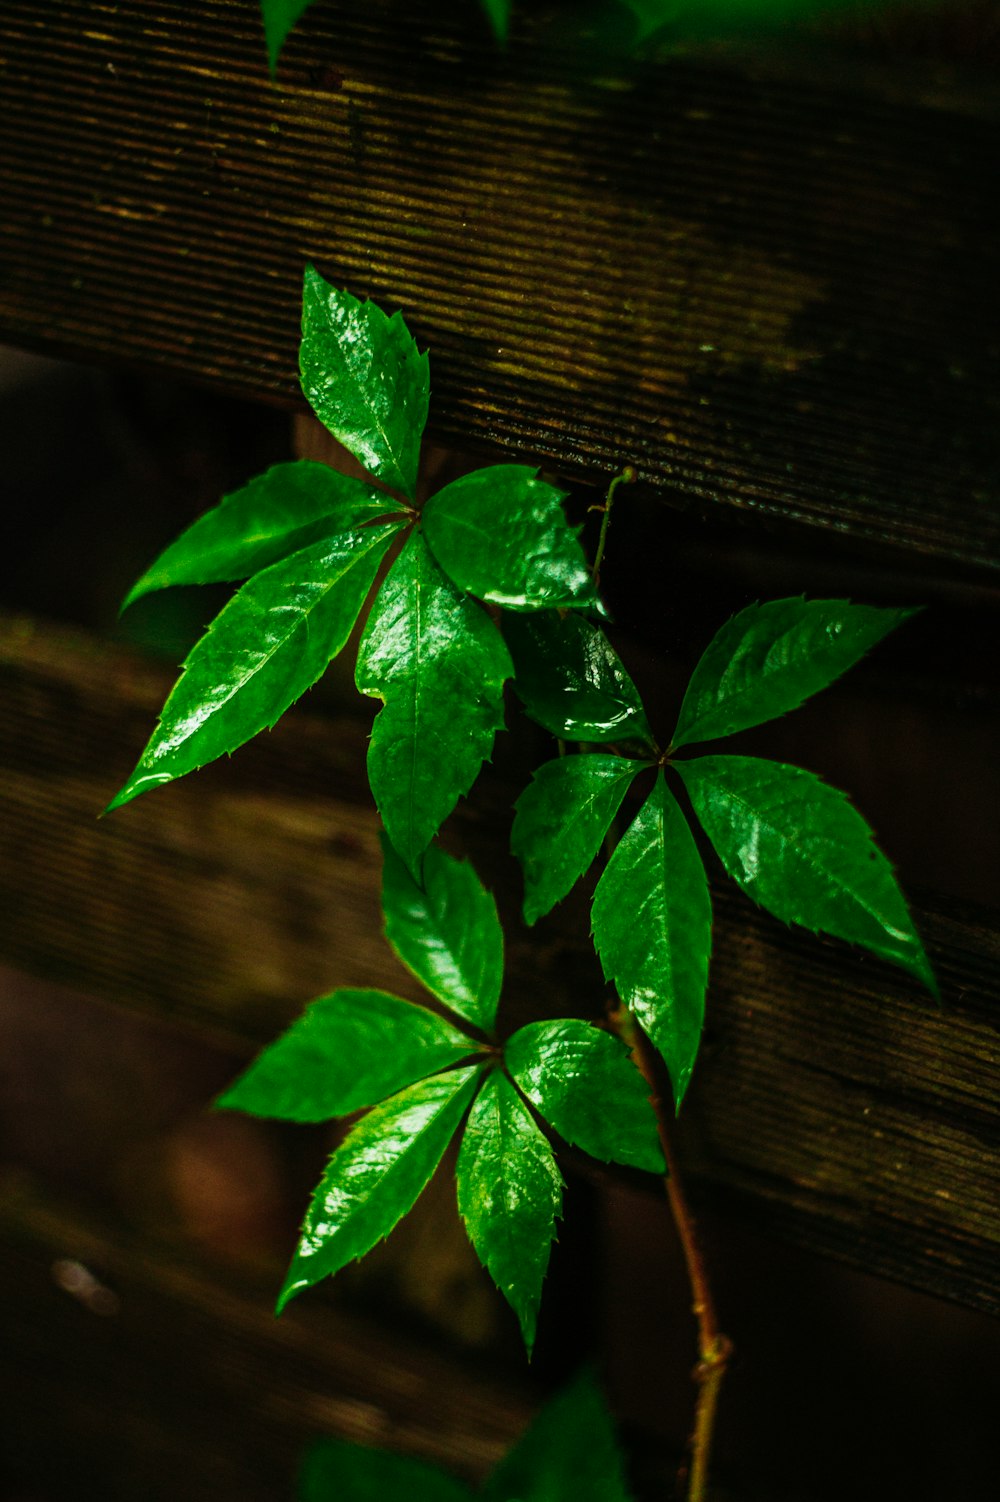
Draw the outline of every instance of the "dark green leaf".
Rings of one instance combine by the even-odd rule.
[[[171,781],[240,746],[279,717],[320,675],[346,642],[395,529],[391,526],[337,534],[298,552],[254,576],[233,597],[189,655],[182,675],[166,702],[161,718],[130,779],[110,804],[109,811],[153,787]]]
[[[647,802],[616,848],[595,892],[592,914],[593,934],[607,980],[613,981],[623,1001],[631,1008],[668,1065],[678,1109],[693,1071],[701,1034],[711,941],[711,905],[704,868],[687,821],[660,775]]]
[[[423,1008],[379,991],[343,989],[314,1001],[278,1040],[263,1051],[240,1078],[222,1094],[216,1105],[260,1116],[307,1122],[323,1121],[369,1107],[410,1084],[470,1056],[475,1045],[443,1019]]]
[[[750,757],[714,756],[676,763],[695,810],[727,870],[749,896],[781,919],[857,943],[911,972],[937,995],[936,983],[889,862],[874,843],[873,832],[843,794],[801,768]]]
[[[426,850],[422,868],[423,886],[418,885],[385,836],[382,899],[387,938],[401,960],[435,996],[461,1016],[488,1032],[493,1026],[503,978],[503,936],[493,898],[481,884],[473,868],[432,845]]]
[[[399,311],[389,317],[372,302],[362,302],[328,284],[311,265],[304,278],[300,370],[302,390],[322,423],[376,478],[412,498],[416,487],[421,439],[427,417],[429,397],[429,365],[426,353],[420,355]]]
[[[798,597],[753,604],[728,621],[715,636],[692,673],[671,744],[675,747],[728,735],[787,713],[840,676],[889,632],[915,612],[902,609],[880,609],[837,600],[806,600]]]
[[[310,1449],[302,1467],[298,1492],[299,1502],[474,1502],[475,1494],[455,1478],[420,1460],[335,1439],[323,1439]]]
[[[511,0],[481,0],[482,5],[496,37],[501,43],[506,41],[508,32],[511,6]]]
[[[534,774],[533,780],[517,801],[510,848],[523,866],[525,881],[524,916],[530,925],[560,901],[589,867],[599,851],[628,786],[642,768],[639,762],[605,754],[571,754],[543,764]]]
[[[369,782],[392,844],[411,870],[461,795],[467,792],[492,749],[495,731],[503,726],[502,686],[513,670],[501,635],[483,607],[457,592],[434,562],[419,531],[414,531],[388,574],[370,614],[358,652],[356,682],[362,692],[382,698],[386,704],[376,719],[368,757]]]
[[[278,1313],[294,1295],[368,1253],[406,1214],[430,1179],[475,1092],[482,1068],[477,1066],[435,1075],[411,1086],[377,1106],[358,1122],[331,1158],[303,1222],[301,1238],[278,1301]]]
[[[529,715],[558,738],[599,743],[634,739],[653,747],[653,738],[636,688],[600,627],[578,615],[554,612],[504,616],[503,631],[515,665],[515,688]]]
[[[498,1070],[490,1075],[473,1106],[462,1140],[457,1167],[458,1204],[471,1240],[480,1259],[516,1313],[529,1356],[534,1342],[538,1307],[556,1222],[561,1210],[562,1181],[549,1144],[509,1081]]]
[[[593,1375],[587,1371],[545,1405],[523,1437],[499,1463],[484,1486],[480,1502],[632,1502],[625,1483],[623,1459],[606,1406]]]
[[[513,1078],[542,1115],[565,1140],[605,1162],[616,1162],[663,1174],[665,1167],[647,1084],[620,1041],[599,1028],[576,1018],[534,1022],[516,1032],[505,1047],[505,1062]]]
[[[353,530],[374,517],[399,511],[399,504],[369,485],[337,473],[324,464],[304,460],[276,465],[232,494],[190,526],[157,559],[130,590],[122,609],[149,592],[176,585],[196,585],[242,579],[335,532]]]
[[[532,468],[519,465],[502,465],[476,471],[446,486],[427,502],[421,514],[427,543],[442,568],[459,587],[485,601],[517,610],[534,611],[545,607],[594,606],[599,602],[576,531],[567,521],[561,504],[564,494],[540,479]]]

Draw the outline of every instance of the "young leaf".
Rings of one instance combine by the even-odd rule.
[[[606,1162],[616,1162],[663,1174],[665,1166],[647,1086],[624,1045],[602,1029],[576,1018],[531,1023],[514,1034],[505,1047],[505,1062],[513,1078],[549,1124],[569,1143]]]
[[[389,317],[373,302],[362,302],[328,284],[313,266],[307,266],[304,279],[300,373],[302,390],[322,423],[377,479],[413,498],[417,479],[421,439],[427,417],[429,398],[429,364],[426,352],[421,356],[399,312]]]
[[[299,1478],[298,1502],[475,1502],[476,1494],[455,1478],[419,1459],[334,1439],[324,1439],[315,1444],[306,1455]]]
[[[678,1110],[693,1070],[701,1034],[711,941],[711,904],[703,865],[688,823],[660,774],[651,795],[617,846],[596,889],[592,911],[593,934],[607,981],[613,981],[623,1001],[631,1008],[667,1062]]]
[[[523,612],[549,607],[596,606],[599,602],[577,534],[567,521],[562,506],[563,493],[537,477],[535,469],[519,465],[502,465],[479,470],[457,480],[435,494],[423,507],[422,518],[427,543],[447,575],[462,589],[483,600]]]
[[[482,606],[457,592],[434,562],[419,531],[414,531],[388,574],[371,611],[358,651],[356,681],[361,692],[382,698],[386,704],[376,718],[368,756],[369,783],[392,844],[411,870],[461,795],[467,792],[492,748],[496,730],[503,725],[502,686],[513,670],[502,636]]]
[[[261,5],[270,72],[274,77],[281,50],[288,35],[296,22],[310,5],[313,0],[261,0]]]
[[[166,702],[157,727],[128,782],[109,805],[109,812],[156,785],[171,781],[240,746],[264,728],[272,727],[284,712],[320,675],[346,642],[395,529],[391,526],[337,534],[300,551],[257,574],[234,595],[189,655],[182,674]]]
[[[482,1068],[472,1067],[439,1074],[415,1084],[380,1104],[360,1120],[332,1156],[305,1217],[300,1241],[278,1300],[277,1313],[300,1291],[335,1273],[351,1261],[362,1257],[387,1235],[411,1207],[431,1177],[474,1094]]]
[[[555,1227],[561,1208],[562,1181],[549,1144],[507,1078],[498,1071],[491,1073],[474,1104],[464,1132],[457,1165],[458,1206],[476,1252],[517,1315],[529,1357],[534,1343],[538,1307]]]
[[[425,1009],[380,991],[342,989],[313,1002],[279,1039],[264,1050],[235,1083],[220,1096],[216,1106],[260,1116],[306,1122],[323,1121],[369,1107],[409,1085],[470,1056],[474,1049],[473,1042],[443,1019]]]
[[[877,847],[871,829],[843,794],[803,769],[757,758],[737,756],[714,756],[676,763],[697,815],[727,870],[749,896],[780,919],[857,943],[912,973],[937,995],[936,982],[889,862]]]
[[[608,1411],[592,1373],[586,1371],[544,1407],[525,1434],[492,1471],[481,1493],[481,1502],[631,1502],[631,1495],[626,1486],[623,1459]]]
[[[379,515],[399,512],[400,505],[368,484],[342,475],[323,464],[302,460],[276,465],[224,499],[196,521],[162,553],[127,594],[122,609],[149,592],[176,585],[193,585],[242,579],[335,532],[353,530]]]
[[[672,741],[673,748],[731,734],[787,713],[840,676],[883,637],[915,612],[905,609],[880,609],[838,600],[807,600],[798,597],[752,604],[722,626],[692,672]]]
[[[523,866],[525,882],[524,917],[531,925],[563,898],[592,863],[618,810],[627,788],[643,766],[639,762],[605,754],[571,754],[545,763],[533,773],[533,780],[517,800],[510,847]]]
[[[515,688],[529,716],[559,738],[598,743],[635,739],[651,747],[655,744],[635,686],[601,628],[576,614],[561,615],[555,611],[524,616],[513,614],[504,616],[503,631],[515,665]]]
[[[503,936],[493,898],[482,885],[471,865],[457,860],[432,844],[423,859],[423,886],[418,885],[385,836],[382,899],[387,938],[401,960],[440,1001],[487,1033],[493,1028],[503,975]]]

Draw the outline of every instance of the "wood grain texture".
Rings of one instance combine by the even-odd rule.
[[[272,1037],[309,997],[339,984],[374,985],[416,994],[380,938],[378,830],[362,777],[363,726],[320,722],[299,710],[225,764],[207,769],[100,822],[95,817],[138,748],[167,684],[166,674],[82,635],[7,618],[0,633],[0,664],[5,712],[0,728],[0,799],[5,836],[0,857],[0,956],[7,962],[247,1049]],[[761,1228],[977,1308],[1000,1311],[1000,1135],[995,1086],[1000,1056],[996,999],[1000,977],[1000,933],[995,914],[927,897],[913,906],[944,992],[939,1010],[902,975],[845,946],[790,931],[757,911],[730,886],[716,892],[716,932],[706,1045],[683,1118],[684,1146],[698,1184],[718,1202],[736,1204]],[[586,945],[584,908],[529,937],[513,918],[516,894],[510,870],[497,895],[509,920],[509,1016],[528,999],[557,1013],[600,1013],[605,1003],[597,967]],[[486,791],[487,817],[464,814],[457,833],[476,854],[495,858],[513,791],[497,783]]]
[[[522,6],[507,54],[491,46],[475,7],[341,0],[316,6],[292,37],[275,86],[268,82],[256,7],[248,1],[10,1],[0,19],[0,334],[9,341],[174,371],[243,395],[294,405],[299,285],[306,258],[351,290],[401,307],[432,354],[434,434],[461,446],[536,458],[574,477],[598,480],[630,461],[672,504],[735,507],[982,569],[1000,565],[997,196],[1000,130],[993,105],[960,108],[960,89],[867,88],[865,69],[847,59],[800,74],[611,58],[599,46],[553,40]]]

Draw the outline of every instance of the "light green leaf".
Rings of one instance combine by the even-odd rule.
[[[412,498],[415,493],[421,442],[429,404],[429,366],[427,354],[420,355],[399,311],[389,317],[371,301],[362,302],[328,284],[313,266],[308,266],[304,278],[300,372],[302,390],[322,423],[376,478]]]
[[[305,1458],[299,1479],[298,1502],[475,1502],[476,1494],[455,1478],[421,1460],[336,1439],[323,1439],[312,1447]]]
[[[711,905],[705,873],[691,830],[660,773],[652,793],[618,845],[598,885],[592,908],[593,934],[607,981],[613,981],[623,1001],[631,1008],[666,1061],[678,1110],[694,1067],[702,1029],[711,939]]]
[[[457,1167],[458,1206],[475,1250],[518,1317],[529,1357],[534,1343],[538,1308],[556,1222],[561,1210],[562,1181],[550,1145],[509,1081],[498,1070],[490,1075],[473,1106],[462,1138]]]
[[[395,528],[390,526],[335,534],[254,575],[227,604],[187,658],[182,675],[167,700],[158,725],[128,782],[109,805],[109,812],[151,788],[177,778],[240,746],[261,730],[273,726],[288,707],[318,679],[330,661],[345,645]]]
[[[270,1045],[218,1099],[217,1107],[242,1111],[258,1116],[306,1122],[324,1121],[371,1106],[416,1081],[469,1057],[474,1050],[474,1043],[445,1020],[423,1008],[380,991],[342,989],[314,1001],[277,1041]]]
[[[734,756],[714,756],[676,763],[697,815],[726,868],[748,895],[782,920],[857,943],[914,974],[936,995],[936,982],[889,862],[874,843],[873,832],[843,794],[804,769],[757,758]]]
[[[623,1044],[602,1029],[576,1018],[534,1022],[520,1029],[507,1043],[503,1057],[512,1077],[550,1125],[568,1142],[606,1162],[616,1162],[663,1174],[665,1167],[648,1086]]]
[[[407,1213],[431,1177],[477,1088],[481,1065],[440,1074],[412,1085],[374,1108],[358,1122],[332,1156],[304,1219],[300,1241],[278,1300],[277,1313],[302,1289],[311,1286],[369,1252]]]
[[[807,600],[799,597],[752,604],[727,622],[714,637],[691,675],[672,742],[673,748],[734,733],[787,713],[840,676],[891,630],[915,613],[911,610],[874,608],[839,600]]]
[[[261,6],[270,72],[273,78],[276,72],[279,56],[289,33],[302,14],[309,8],[313,0],[261,0]]]
[[[503,936],[494,900],[480,882],[471,865],[453,858],[432,844],[424,855],[422,869],[423,885],[418,885],[385,836],[382,899],[387,938],[401,960],[440,1001],[487,1033],[493,1028],[503,977]]]
[[[517,801],[511,841],[512,852],[522,864],[525,881],[524,917],[530,925],[562,899],[594,861],[627,789],[643,766],[639,762],[605,754],[570,754],[543,764],[533,775],[533,780]]]
[[[570,527],[562,507],[563,493],[537,477],[537,471],[522,465],[503,465],[482,469],[457,480],[435,494],[423,507],[422,518],[427,543],[445,573],[462,589],[483,600],[515,610],[532,611],[546,607],[597,606],[598,599],[575,528]]]
[[[607,1408],[593,1375],[588,1370],[546,1404],[523,1437],[498,1464],[485,1483],[480,1502],[633,1502],[626,1485],[623,1459]]]
[[[504,616],[503,631],[515,665],[515,688],[529,715],[558,738],[597,743],[637,740],[651,747],[655,744],[635,685],[600,627],[578,615],[547,611],[525,616],[514,614]]]
[[[123,609],[148,592],[176,585],[197,585],[242,579],[336,532],[353,530],[377,516],[400,512],[399,504],[371,486],[337,473],[325,464],[304,460],[276,465],[224,499],[221,503],[198,519],[165,550],[135,584],[124,601]]]
[[[482,0],[480,1],[498,41],[506,43],[508,32],[511,7],[511,0]]]
[[[392,844],[411,870],[457,801],[471,787],[484,760],[491,755],[495,733],[503,724],[502,686],[513,670],[500,633],[481,605],[457,592],[433,560],[419,531],[414,531],[388,574],[373,607],[358,652],[356,682],[361,692],[384,699],[384,707],[376,719],[368,756],[369,783]]]

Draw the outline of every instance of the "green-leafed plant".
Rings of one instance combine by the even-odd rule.
[[[370,783],[384,826],[383,908],[388,942],[433,998],[433,1010],[379,991],[339,990],[321,998],[221,1097],[220,1106],[300,1122],[361,1115],[333,1154],[307,1215],[278,1304],[365,1254],[407,1213],[456,1135],[458,1207],[477,1253],[516,1313],[529,1353],[562,1194],[554,1147],[565,1141],[603,1160],[661,1174],[684,1234],[700,1317],[702,1404],[688,1497],[702,1499],[713,1406],[726,1355],[671,1156],[670,1123],[692,1076],[701,1036],[710,959],[711,905],[705,866],[684,806],[688,803],[723,865],[749,896],[782,919],[862,945],[934,989],[933,975],[888,862],[845,797],[803,769],[735,754],[692,755],[692,749],[787,713],[848,669],[909,612],[795,598],[751,605],[723,626],[696,665],[665,749],[655,740],[638,691],[605,635],[596,583],[608,515],[593,567],[562,510],[562,493],[528,467],[502,464],[464,476],[417,505],[419,454],[428,409],[429,369],[402,321],[331,287],[310,267],[304,279],[301,387],[324,426],[369,470],[369,483],[306,461],[275,466],[197,521],[142,575],[125,602],[169,585],[244,580],[191,653],[150,740],[112,809],[235,748],[275,721],[325,671],[371,599],[356,657],[358,689],[382,700],[367,756]],[[605,1027],[574,1018],[530,1022],[506,1038],[497,1028],[504,945],[495,905],[473,870],[432,843],[441,825],[473,783],[503,723],[503,687],[510,677],[527,713],[571,751],[544,762],[518,801],[511,842],[525,873],[525,918],[532,924],[563,897],[603,850],[608,851],[592,902],[592,931],[604,973],[620,998]],[[622,817],[629,788],[644,774],[649,784],[631,817]],[[661,1090],[655,1049],[670,1079]]]

